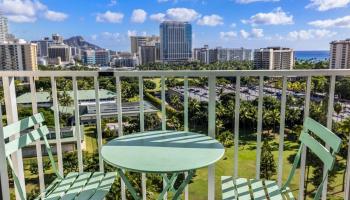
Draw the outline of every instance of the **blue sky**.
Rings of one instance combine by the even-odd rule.
[[[159,35],[159,24],[161,20],[183,20],[190,21],[193,26],[193,46],[197,47],[207,44],[211,46],[256,48],[275,45],[291,47],[297,50],[327,50],[331,40],[350,38],[350,0],[54,0],[0,0],[0,11],[9,18],[10,31],[18,37],[28,40],[35,40],[56,33],[62,34],[65,38],[76,35],[81,35],[88,41],[109,49],[118,50],[130,50],[129,35]]]

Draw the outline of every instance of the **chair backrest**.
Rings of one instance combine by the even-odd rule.
[[[322,161],[324,165],[327,170],[327,174],[325,174],[321,183],[316,192],[314,199],[319,199],[321,194],[324,182],[325,181],[329,171],[333,169],[336,158],[335,154],[339,152],[341,146],[342,140],[335,134],[330,130],[314,120],[310,118],[306,118],[304,122],[304,127],[299,138],[301,145],[295,158],[293,166],[290,174],[285,184],[281,189],[285,189],[290,183],[295,173],[295,171],[300,161],[303,148],[307,148],[313,153]],[[324,145],[318,141],[321,140],[324,144]]]
[[[5,143],[5,154],[7,158],[8,163],[12,171],[13,176],[15,184],[21,199],[25,200],[24,194],[20,185],[18,177],[14,171],[13,164],[11,159],[11,155],[20,149],[21,149],[43,138],[46,149],[50,159],[50,162],[54,171],[58,177],[62,178],[58,171],[53,157],[51,148],[48,142],[46,135],[50,133],[46,125],[42,125],[45,120],[42,112],[29,117],[21,120],[7,126],[3,128]],[[34,128],[34,130],[26,132],[11,140],[7,140],[12,136],[14,136],[17,134],[32,128]]]

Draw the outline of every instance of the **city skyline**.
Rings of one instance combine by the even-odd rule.
[[[162,20],[168,20],[189,21],[193,27],[193,47],[199,47],[207,44],[212,47],[244,47],[253,49],[268,46],[286,46],[298,50],[329,50],[329,43],[333,40],[349,38],[350,32],[350,21],[349,8],[350,0],[304,0],[296,2],[295,0],[222,0],[218,1],[198,0],[161,0],[143,1],[123,1],[119,0],[89,1],[77,0],[73,2],[65,0],[60,1],[34,0],[0,0],[0,10],[9,20],[9,26],[10,32],[21,38],[28,40],[37,40],[57,32],[66,38],[77,35],[83,36],[86,40],[108,49],[130,51],[130,35],[159,35],[159,25]]]

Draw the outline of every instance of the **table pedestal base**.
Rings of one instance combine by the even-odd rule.
[[[162,200],[167,192],[172,192],[174,193],[173,200],[178,200],[183,192],[185,188],[193,177],[195,173],[194,170],[190,170],[192,171],[188,171],[188,174],[182,182],[177,191],[174,187],[175,181],[177,180],[179,173],[173,173],[170,179],[168,178],[166,174],[163,174],[163,179],[165,180],[166,184],[162,191],[159,195],[158,200]],[[117,171],[119,175],[124,182],[127,188],[135,200],[142,200],[142,199],[137,193],[133,186],[130,183],[130,182],[123,171],[123,170],[118,168]]]

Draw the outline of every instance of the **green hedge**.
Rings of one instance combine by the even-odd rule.
[[[156,97],[150,93],[149,92],[145,92],[145,99],[152,103],[155,106],[159,109],[161,110],[162,100]],[[172,107],[168,105],[166,105],[166,112],[170,114],[171,115],[178,115],[179,113]]]

